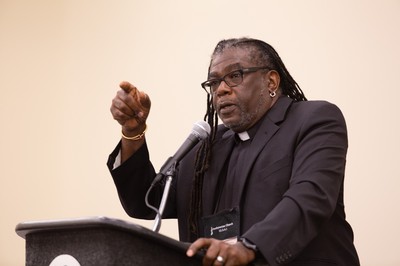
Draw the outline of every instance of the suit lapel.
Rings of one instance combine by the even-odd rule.
[[[288,109],[292,102],[291,98],[283,97],[278,100],[274,106],[267,114],[263,119],[262,123],[255,136],[251,141],[250,148],[246,150],[245,158],[247,159],[242,162],[237,162],[240,164],[238,176],[243,176],[246,178],[240,178],[240,182],[235,190],[233,196],[233,206],[240,206],[242,196],[246,183],[257,157],[274,135],[280,128],[277,124],[284,120],[285,115]]]

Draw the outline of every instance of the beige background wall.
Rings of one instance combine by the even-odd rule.
[[[311,1],[244,1],[228,0],[122,1],[78,0],[62,1],[40,0],[36,1],[0,0],[0,123],[1,127],[0,224],[0,265],[24,265],[24,240],[16,235],[14,230],[17,223],[24,221],[103,215],[139,223],[150,228],[153,223],[131,219],[123,211],[105,164],[107,156],[119,139],[120,129],[109,113],[109,106],[121,80],[129,80],[149,94],[153,103],[147,137],[155,165],[158,169],[166,158],[173,154],[188,134],[194,122],[201,119],[204,113],[205,96],[199,84],[205,79],[210,54],[217,41],[223,38],[247,36],[263,39],[275,47],[290,71],[310,99],[325,99],[335,103],[341,108],[347,118],[350,144],[348,156],[345,197],[348,219],[355,230],[355,240],[363,266],[389,266],[400,265],[399,244],[400,235],[399,180],[399,107],[400,91],[398,78],[400,74],[400,0],[364,1]],[[162,233],[177,238],[175,222],[163,222]]]

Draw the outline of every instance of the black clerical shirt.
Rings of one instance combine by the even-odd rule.
[[[246,155],[250,148],[251,142],[256,134],[259,127],[262,119],[260,119],[253,127],[246,132],[235,134],[235,139],[234,146],[232,150],[230,158],[227,161],[224,173],[226,173],[224,177],[224,174],[220,183],[220,194],[217,200],[215,209],[214,213],[217,213],[223,210],[229,209],[240,206],[233,206],[233,196],[235,193],[239,193],[239,188],[238,184],[240,184],[242,179],[247,178],[244,176],[240,176],[239,171],[241,167],[243,161],[246,160]]]

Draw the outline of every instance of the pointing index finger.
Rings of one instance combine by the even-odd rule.
[[[124,90],[126,93],[130,93],[132,90],[136,90],[136,87],[130,83],[126,81],[122,81],[120,84],[120,88]]]

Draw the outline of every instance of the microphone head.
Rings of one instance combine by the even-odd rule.
[[[206,139],[209,135],[211,131],[210,125],[207,122],[203,121],[198,121],[193,125],[192,132],[196,137],[200,140]]]

